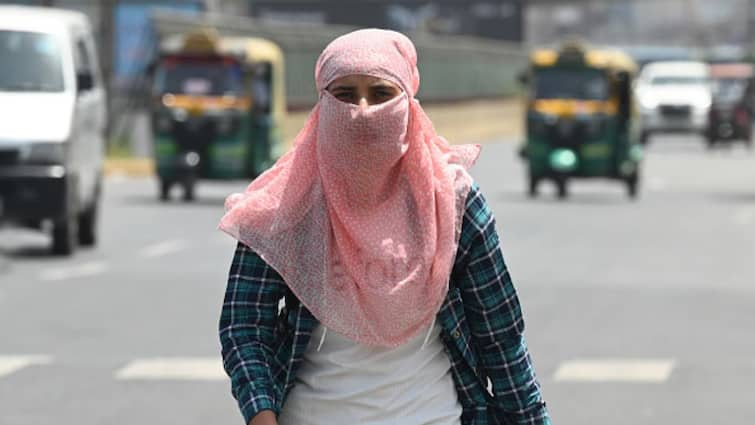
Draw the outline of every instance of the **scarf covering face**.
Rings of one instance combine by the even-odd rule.
[[[243,194],[233,194],[226,201],[226,212],[218,227],[249,247],[278,272],[296,296],[323,325],[361,344],[395,348],[413,337],[432,323],[448,291],[448,284],[457,249],[466,197],[473,180],[467,172],[479,154],[479,145],[451,146],[438,135],[414,95],[419,87],[416,50],[408,38],[396,32],[372,29],[353,32],[337,38],[327,46],[317,61],[315,75],[320,98],[290,150],[275,165],[252,182]],[[404,93],[384,103],[365,107],[339,101],[325,89],[337,78],[360,73],[388,80],[402,88]]]

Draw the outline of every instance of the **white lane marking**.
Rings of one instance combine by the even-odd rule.
[[[554,379],[558,382],[597,382],[660,383],[668,380],[676,363],[673,359],[588,359],[565,362],[561,364],[555,374]]]
[[[78,278],[89,277],[104,273],[108,270],[107,264],[103,262],[91,262],[69,267],[52,269],[44,271],[39,275],[39,279],[45,281],[60,281]]]
[[[221,381],[229,379],[223,368],[221,359],[217,357],[206,358],[200,357],[181,358],[164,358],[138,359],[131,362],[115,373],[115,378],[119,380],[187,380],[210,381]]]
[[[15,356],[0,356],[0,377],[6,376],[26,367],[34,365],[43,365],[50,364],[52,360],[49,356],[37,355],[17,355]]]
[[[173,239],[160,242],[147,246],[140,250],[140,256],[147,258],[155,258],[179,252],[187,248],[188,244],[185,240],[179,239]]]
[[[755,210],[742,208],[740,209],[734,214],[733,219],[734,222],[739,225],[747,225],[751,223],[755,217]]]

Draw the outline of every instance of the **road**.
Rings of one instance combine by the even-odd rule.
[[[473,173],[496,213],[506,257],[524,304],[528,341],[555,424],[585,425],[694,424],[747,423],[755,417],[752,382],[755,377],[755,154],[740,148],[708,152],[696,138],[668,137],[655,139],[647,154],[640,200],[628,201],[621,185],[609,182],[576,182],[569,201],[557,201],[550,187],[535,201],[524,197],[524,171],[511,143],[488,143]],[[234,242],[215,230],[225,194],[243,189],[244,182],[201,185],[195,204],[157,203],[155,181],[114,177],[107,181],[100,246],[66,259],[47,256],[45,235],[9,229],[0,230],[0,383],[0,425],[213,424],[242,423],[219,363],[216,326]]]

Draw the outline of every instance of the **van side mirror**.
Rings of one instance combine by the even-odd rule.
[[[93,77],[91,73],[77,73],[77,93],[80,93],[94,89],[94,81]]]

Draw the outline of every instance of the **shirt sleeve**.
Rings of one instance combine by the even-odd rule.
[[[223,365],[231,380],[233,394],[247,423],[258,413],[264,410],[276,410],[275,393],[270,368],[270,360],[273,355],[271,348],[279,301],[285,294],[285,285],[281,277],[253,251],[243,244],[238,243],[231,265],[219,323],[219,335],[222,348]]]
[[[482,370],[491,383],[497,411],[507,423],[526,425],[548,425],[550,421],[524,337],[524,322],[518,297],[503,257],[493,215],[478,187],[474,184],[468,196],[456,268],[458,272],[455,277],[460,288],[468,323],[480,358]]]

